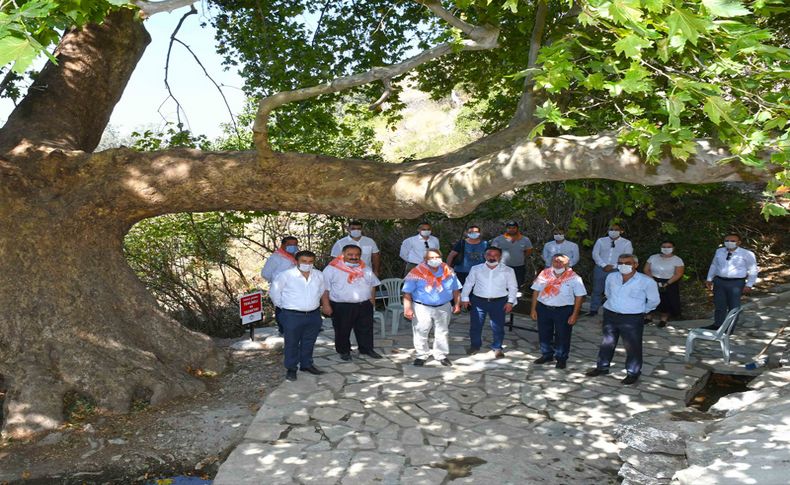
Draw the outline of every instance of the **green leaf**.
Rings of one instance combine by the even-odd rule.
[[[788,210],[782,206],[778,204],[774,203],[766,203],[763,207],[761,212],[767,221],[771,217],[784,216],[788,215]]]
[[[642,12],[640,8],[640,0],[613,0],[609,6],[608,12],[616,22],[625,25],[629,23],[629,22],[638,23],[642,20]]]
[[[702,0],[702,3],[710,13],[712,15],[719,17],[733,17],[747,15],[751,13],[748,9],[744,7],[740,0]]]
[[[516,13],[518,12],[518,0],[505,0],[505,1],[502,8],[504,9],[508,9],[509,8],[511,12],[515,14]]]
[[[21,38],[9,35],[0,39],[0,66],[4,66],[10,62],[14,62],[13,71],[21,74],[26,70],[36,56],[38,52],[31,39]]]
[[[661,13],[664,9],[666,4],[666,0],[644,0],[643,3],[645,7],[649,12],[654,13]]]
[[[669,27],[669,36],[674,37],[679,36],[682,42],[689,41],[692,45],[696,46],[700,36],[706,32],[709,27],[709,22],[705,19],[689,11],[682,8],[676,8],[672,14],[667,18],[667,23]]]
[[[629,35],[617,41],[614,45],[615,51],[618,55],[623,54],[629,58],[641,58],[641,50],[648,48],[652,45],[651,41],[630,33]]]
[[[732,109],[729,103],[719,96],[708,96],[702,110],[714,124],[719,125],[722,118],[729,123],[733,125],[730,115]]]

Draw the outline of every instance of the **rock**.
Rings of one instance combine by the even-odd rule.
[[[284,338],[279,336],[272,336],[265,339],[262,344],[263,349],[270,350],[281,350],[284,346]]]
[[[780,396],[780,391],[775,388],[768,388],[758,390],[735,393],[723,397],[710,407],[709,412],[724,412],[728,415],[736,413],[742,409],[746,408],[755,403],[762,402],[769,399]]]
[[[54,432],[49,434],[45,437],[36,443],[37,446],[43,446],[54,445],[62,441],[65,435],[61,432]]]
[[[108,443],[114,445],[123,445],[127,444],[127,441],[121,438],[116,438],[112,439],[108,439]]]
[[[687,460],[684,456],[661,453],[644,453],[631,447],[627,447],[619,452],[619,456],[628,464],[643,474],[653,478],[666,479],[671,479],[675,472],[688,466]]]
[[[704,413],[686,408],[679,408],[673,411],[657,410],[648,411],[638,414],[615,428],[614,435],[621,442],[644,453],[665,453],[675,455],[685,455],[686,440],[703,436],[707,422],[713,417]]]
[[[268,349],[265,345],[265,341],[252,341],[248,339],[250,338],[246,338],[235,342],[230,345],[230,348],[234,350],[247,351],[255,351]]]
[[[633,484],[646,485],[667,485],[671,483],[671,479],[661,478],[657,478],[651,477],[642,473],[628,463],[626,463],[619,469],[618,475]]]

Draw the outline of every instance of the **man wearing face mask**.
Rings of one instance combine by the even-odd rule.
[[[325,293],[326,287],[322,273],[314,268],[315,254],[309,251],[301,251],[295,254],[297,266],[279,273],[274,279],[270,292],[270,296],[275,305],[281,308],[280,317],[284,330],[284,365],[286,369],[286,380],[291,381],[297,380],[297,367],[306,372],[317,375],[325,373],[313,365],[313,349],[322,324],[322,320],[319,307],[327,314],[331,314],[331,308]]]
[[[405,318],[413,321],[413,337],[416,356],[413,366],[423,366],[431,353],[428,343],[430,330],[434,329],[433,358],[445,366],[452,366],[452,362],[446,357],[449,353],[449,341],[448,336],[451,313],[460,313],[460,291],[462,286],[451,268],[443,262],[441,252],[437,249],[428,249],[424,257],[424,261],[410,271],[406,277],[402,288],[404,313]]]
[[[657,307],[660,301],[657,283],[651,278],[636,271],[638,260],[636,256],[631,254],[621,254],[617,262],[617,271],[606,278],[605,293],[607,299],[605,303],[602,330],[603,336],[598,355],[597,366],[587,372],[585,376],[592,377],[607,374],[620,336],[622,336],[626,354],[626,376],[621,382],[627,385],[635,383],[641,374],[642,362],[642,341],[645,315]]]
[[[295,267],[297,263],[294,255],[299,251],[298,242],[298,238],[291,236],[282,237],[280,247],[268,258],[261,271],[261,275],[269,284],[270,288],[277,275],[284,271]],[[280,314],[280,309],[275,303],[275,320],[277,324],[279,333],[283,335],[283,328],[279,318]]]
[[[440,245],[439,241],[436,237],[431,235],[431,225],[427,222],[421,222],[418,227],[418,234],[404,240],[401,245],[399,254],[401,259],[405,261],[406,265],[405,274],[407,274],[415,267],[423,262],[427,250],[432,249],[439,249]]]
[[[492,247],[485,250],[485,263],[472,266],[462,290],[461,299],[463,308],[470,308],[470,335],[471,345],[469,353],[473,354],[478,352],[482,345],[482,329],[487,314],[492,332],[492,339],[491,348],[496,359],[504,357],[503,347],[505,319],[505,315],[511,312],[517,301],[517,293],[518,287],[514,269],[500,263],[502,252],[500,248]]]
[[[531,287],[533,291],[530,317],[538,322],[538,328],[541,357],[533,362],[537,364],[543,364],[556,360],[555,368],[564,369],[569,355],[572,330],[578,318],[586,291],[582,279],[570,267],[570,258],[563,254],[555,254],[551,260],[551,266],[543,270],[534,281]]]
[[[464,284],[467,277],[472,267],[481,263],[485,260],[484,256],[489,243],[480,239],[480,227],[471,224],[466,231],[466,237],[458,241],[448,255],[447,260],[447,264],[453,268],[461,284]]]
[[[707,288],[713,291],[715,309],[714,318],[714,324],[704,328],[715,330],[719,328],[730,310],[741,306],[741,294],[749,294],[756,281],[759,270],[754,253],[741,247],[741,237],[736,234],[728,234],[724,239],[724,246],[716,250],[707,275],[706,284]]]
[[[360,354],[376,359],[383,358],[373,349],[373,316],[375,300],[375,288],[381,283],[373,272],[361,259],[361,248],[353,243],[343,247],[341,255],[333,259],[323,272],[326,285],[326,297],[330,300],[332,321],[335,332],[335,348],[343,361],[351,361],[351,347],[350,336],[353,329]]]
[[[547,268],[552,266],[552,259],[554,255],[561,254],[566,255],[569,259],[569,266],[573,267],[577,264],[580,258],[579,248],[577,244],[565,239],[565,231],[560,228],[555,228],[553,232],[553,240],[546,243],[543,248],[542,257]]]
[[[332,257],[338,257],[342,252],[345,246],[351,244],[359,246],[362,252],[362,260],[367,267],[371,269],[376,276],[380,275],[380,252],[376,242],[372,239],[362,235],[362,223],[358,221],[351,221],[348,226],[348,235],[338,241],[334,244],[330,253]]]
[[[606,280],[608,274],[617,270],[615,266],[620,255],[633,253],[632,242],[620,236],[623,234],[622,227],[618,224],[611,224],[608,230],[607,236],[598,239],[595,244],[592,251],[592,256],[595,263],[593,274],[593,285],[588,316],[595,316],[602,303]]]
[[[531,255],[533,248],[530,239],[520,232],[519,226],[516,221],[511,220],[505,223],[505,232],[492,240],[492,246],[499,247],[502,251],[502,263],[514,269],[519,287],[523,285],[525,281],[526,267],[526,258]]]

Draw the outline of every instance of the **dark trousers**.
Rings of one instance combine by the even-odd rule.
[[[741,298],[745,284],[745,279],[724,279],[720,277],[715,277],[713,281],[713,293],[715,309],[714,318],[714,325],[717,327],[721,326],[728,312],[733,309],[741,306]]]
[[[465,284],[465,281],[468,276],[469,273],[467,272],[457,272],[456,270],[456,275],[459,281],[462,285]]]
[[[322,324],[322,317],[317,309],[308,313],[282,309],[280,313],[280,318],[284,331],[284,365],[286,369],[295,370],[298,366],[303,369],[313,367],[313,349]]]
[[[573,326],[568,324],[568,319],[572,315],[574,306],[572,305],[557,307],[551,307],[538,302],[537,307],[537,313],[538,317],[537,322],[539,338],[540,352],[545,357],[554,357],[559,361],[566,361],[569,355],[571,338]]]
[[[521,288],[525,281],[526,268],[525,264],[520,266],[509,266],[514,270],[517,282],[518,288]]]
[[[281,335],[284,333],[283,327],[281,322],[280,319],[281,308],[275,306],[275,310],[274,314],[277,325],[278,330]]]
[[[350,353],[351,349],[350,336],[353,329],[360,353],[367,353],[373,350],[373,307],[370,300],[358,303],[351,303],[331,302],[332,310],[332,320],[335,333],[335,348],[338,353],[343,354]]]
[[[486,315],[488,315],[493,336],[491,347],[494,350],[501,350],[504,337],[505,311],[504,307],[507,302],[507,296],[490,301],[488,299],[480,298],[472,294],[470,297],[471,308],[470,309],[470,333],[471,347],[479,349],[482,345],[482,330]]]
[[[642,348],[642,343],[644,324],[644,314],[621,314],[604,309],[602,330],[603,336],[598,356],[597,369],[607,370],[613,357],[619,338],[622,336],[626,354],[626,371],[632,375],[640,375],[643,361]]]
[[[589,310],[592,312],[597,312],[603,303],[606,279],[608,275],[617,270],[613,269],[607,273],[601,266],[595,265],[593,273],[593,285],[592,292],[590,296],[590,303]]]

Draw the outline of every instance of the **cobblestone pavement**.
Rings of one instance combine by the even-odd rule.
[[[733,363],[724,366],[718,344],[698,343],[691,366],[682,362],[688,328],[710,322],[678,322],[664,328],[646,326],[644,340],[644,369],[640,381],[634,386],[622,386],[624,351],[619,346],[610,375],[589,379],[583,372],[594,365],[600,338],[600,319],[582,317],[574,330],[571,353],[566,370],[556,369],[553,364],[536,365],[531,362],[539,356],[534,322],[517,315],[514,323],[521,328],[506,333],[506,358],[496,360],[490,351],[467,357],[468,314],[457,315],[451,325],[451,368],[431,360],[422,368],[412,366],[411,324],[402,322],[399,334],[376,340],[376,349],[385,356],[381,361],[359,356],[349,363],[341,361],[333,349],[331,325],[322,333],[316,348],[315,365],[328,372],[318,377],[300,372],[296,382],[286,382],[268,395],[240,445],[228,457],[215,480],[216,485],[316,483],[327,484],[403,483],[408,484],[477,483],[616,484],[620,446],[611,435],[614,425],[639,412],[684,404],[705,384],[710,371],[746,373],[743,368],[787,319],[786,303],[763,306],[753,305],[744,314],[744,321],[733,341]],[[483,342],[490,341],[490,329],[486,329]]]

